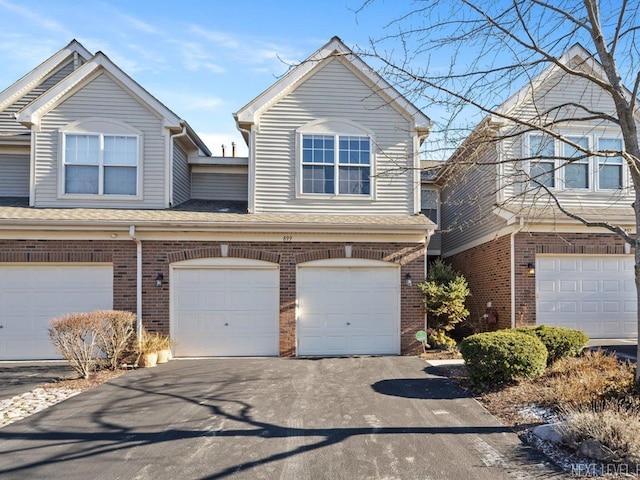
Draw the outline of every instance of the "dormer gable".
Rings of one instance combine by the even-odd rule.
[[[337,59],[355,73],[377,94],[384,98],[386,102],[414,124],[415,131],[421,136],[426,136],[431,126],[431,120],[401,94],[388,82],[342,42],[339,37],[334,36],[330,41],[298,65],[294,67],[274,84],[243,107],[234,114],[237,126],[248,142],[248,136],[247,131],[251,125],[258,125],[260,116],[272,106],[296,88],[318,69],[333,59]]]
[[[65,47],[50,57],[37,67],[0,93],[0,112],[5,110],[14,103],[36,87],[64,65],[72,61],[75,69],[92,57],[92,55],[84,46],[74,39]]]

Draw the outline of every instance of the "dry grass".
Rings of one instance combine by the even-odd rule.
[[[542,377],[531,381],[524,381],[504,388],[488,391],[475,392],[481,402],[494,414],[508,424],[520,429],[528,427],[527,420],[521,418],[520,411],[524,407],[532,405],[541,405],[555,410],[566,407],[579,407],[613,398],[624,399],[633,404],[634,392],[633,388],[634,366],[627,362],[621,363],[614,355],[609,355],[599,352],[587,352],[581,357],[571,357],[560,360],[550,367]],[[468,379],[454,379],[469,389]]]
[[[640,462],[640,411],[636,408],[625,406],[619,402],[607,401],[593,404],[589,406],[573,407],[568,407],[562,410],[566,419],[563,425],[563,437],[568,443],[578,444],[586,439],[593,438],[610,450],[613,458],[633,462]]]
[[[582,357],[561,359],[550,367],[542,380],[546,385],[548,393],[545,399],[547,403],[576,406],[588,404],[609,398],[623,396],[632,392],[634,383],[634,367],[628,362],[621,363],[614,355],[605,354],[601,351],[592,352],[587,350]]]

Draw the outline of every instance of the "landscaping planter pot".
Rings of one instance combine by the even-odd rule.
[[[141,367],[148,368],[156,366],[158,359],[158,353],[156,352],[152,352],[150,353],[145,353],[141,355],[139,362],[139,366]]]
[[[167,363],[171,358],[171,353],[170,349],[166,349],[158,351],[157,359],[157,363],[160,364]]]

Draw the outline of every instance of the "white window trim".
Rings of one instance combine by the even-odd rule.
[[[295,193],[296,199],[322,199],[356,201],[370,201],[376,199],[376,178],[375,174],[376,144],[374,135],[369,129],[355,122],[344,119],[333,119],[323,118],[311,122],[297,129],[295,141],[296,157]],[[303,154],[303,135],[321,135],[334,137],[334,193],[303,193],[303,166],[302,162]],[[369,194],[339,194],[339,140],[340,136],[357,136],[369,138],[370,146],[369,175]],[[334,127],[342,124],[341,128]],[[328,124],[332,128],[327,128]]]
[[[559,186],[563,180],[560,173],[561,167],[560,162],[557,158],[553,160],[546,159],[542,162],[536,162],[531,158],[531,148],[530,141],[532,137],[537,136],[546,137],[547,135],[541,132],[531,132],[526,137],[524,157],[529,159],[526,162],[526,171],[529,176],[528,183],[533,183],[536,188],[542,188],[530,175],[532,163],[553,163],[553,170],[554,186],[546,186],[550,191],[559,190]],[[554,144],[554,155],[558,148],[556,139],[552,139]]]
[[[598,192],[615,192],[629,189],[629,171],[623,156],[622,161],[622,179],[621,177],[622,184],[621,188],[615,189],[600,189],[600,164],[604,157],[597,157],[593,156],[594,182],[594,189]],[[620,140],[622,149],[624,150],[624,141],[620,135],[608,135],[604,134],[599,136],[595,139],[597,143],[597,150],[601,149],[599,143],[601,139],[612,140]]]
[[[130,125],[116,120],[99,118],[87,118],[67,125],[59,130],[58,141],[58,181],[57,198],[61,199],[113,201],[143,201],[142,185],[143,173],[142,167],[143,151],[143,136],[141,131]],[[65,188],[66,180],[66,169],[65,156],[67,135],[77,135],[98,136],[100,144],[99,163],[98,194],[87,194],[67,193]],[[114,194],[104,194],[104,167],[103,160],[105,136],[116,136],[135,137],[137,141],[136,187],[136,195]]]
[[[585,159],[580,159],[580,162],[575,162],[579,164],[587,164],[587,181],[588,187],[584,188],[578,187],[567,187],[565,176],[565,166],[571,162],[561,160],[561,167],[558,169],[560,181],[558,190],[581,192],[588,192],[594,190],[594,183],[593,164],[592,157],[588,157]],[[563,137],[581,137],[587,139],[587,149],[593,149],[593,136],[582,132],[567,132]],[[567,145],[567,144],[558,140],[554,140],[554,151],[560,152],[564,158],[564,149]]]
[[[628,168],[623,159],[622,170],[622,187],[619,189],[601,189],[599,186],[599,165],[600,157],[592,156],[588,158],[589,188],[567,188],[565,184],[564,166],[568,163],[560,158],[555,159],[554,166],[555,173],[554,178],[555,187],[546,187],[553,191],[560,192],[562,191],[580,193],[596,192],[599,193],[609,193],[628,190],[630,189]],[[584,127],[584,129],[561,130],[557,133],[565,137],[586,137],[588,142],[588,148],[594,150],[599,148],[599,139],[623,140],[621,134],[604,129],[590,128]],[[531,132],[526,135],[526,140],[523,144],[524,149],[523,156],[527,158],[531,156],[530,139],[533,136],[544,136],[545,134],[541,132]],[[554,138],[554,152],[559,158],[564,156],[563,148],[565,144],[561,140]],[[532,160],[527,160],[525,166],[526,172],[530,172],[530,168]],[[624,149],[624,144],[622,141],[622,146]]]
[[[422,206],[422,192],[427,191],[432,191],[436,192],[437,196],[436,207],[436,222],[438,229],[441,223],[441,208],[440,193],[438,189],[436,188],[422,187],[420,190],[421,194],[420,203],[420,210],[421,212],[424,208]]]

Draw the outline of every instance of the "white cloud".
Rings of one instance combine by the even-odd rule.
[[[167,105],[181,113],[187,111],[198,111],[219,112],[221,107],[226,104],[221,98],[205,95],[190,94],[185,92],[165,91],[157,91],[155,96]]]
[[[143,21],[131,15],[117,12],[120,18],[122,19],[137,30],[141,32],[155,35],[162,34],[159,30],[150,24]]]
[[[215,74],[224,73],[226,70],[218,64],[214,62],[212,56],[200,44],[193,42],[179,42],[172,39],[171,43],[175,43],[181,45],[181,53],[185,68],[190,71],[196,71],[205,70]]]
[[[56,21],[39,14],[35,11],[9,2],[5,0],[0,0],[0,6],[7,10],[24,18],[32,24],[37,25],[50,32],[63,35],[67,38],[71,39],[74,35],[61,24]]]

